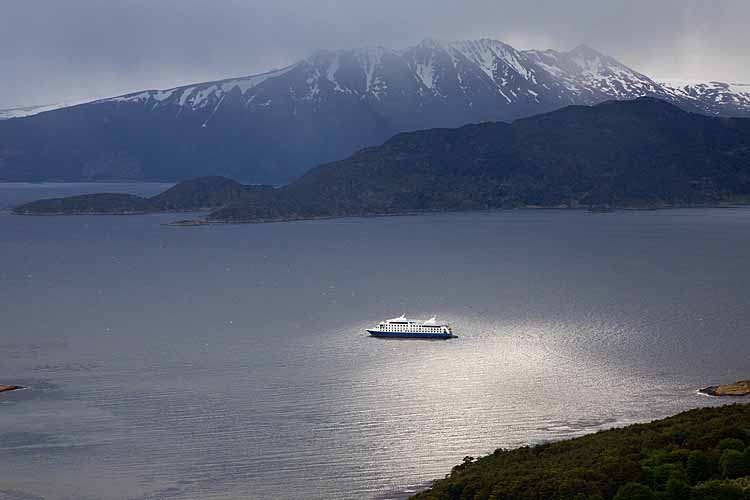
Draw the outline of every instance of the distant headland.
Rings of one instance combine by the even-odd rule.
[[[181,221],[173,225],[200,225],[208,223],[255,223],[338,217],[389,215],[427,212],[516,208],[587,208],[597,213],[619,208],[642,209],[747,205],[750,201],[750,119],[717,118],[686,112],[668,103],[649,97],[631,101],[608,102],[594,106],[570,106],[557,111],[507,123],[480,123],[453,129],[435,129],[398,134],[380,146],[363,149],[348,158],[311,169],[296,181],[280,187],[244,185],[223,177],[206,177],[185,181],[152,198],[106,193],[36,201],[14,208],[16,215],[113,214],[210,210],[206,217],[195,221]]]
[[[150,198],[120,193],[99,193],[38,200],[15,207],[12,212],[19,215],[129,215],[164,212],[178,212],[214,210],[237,201],[253,193],[273,190],[271,186],[244,185],[231,179],[219,176],[196,178],[181,182],[161,193]]]
[[[13,391],[16,390],[24,388],[22,386],[12,385],[6,385],[0,384],[0,393],[5,392]]]

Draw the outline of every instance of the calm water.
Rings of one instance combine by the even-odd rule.
[[[393,498],[444,474],[464,457],[664,416],[681,410],[721,402],[694,394],[697,386],[749,376],[748,329],[750,322],[750,209],[731,210],[681,210],[593,215],[585,212],[520,211],[187,228],[161,227],[170,215],[118,217],[21,217],[0,213],[0,383],[19,383],[32,389],[0,396],[0,499],[96,500],[285,499]],[[460,339],[444,342],[376,340],[364,336],[365,326],[402,313],[423,317],[435,314],[453,323]],[[1,206],[18,193],[16,186],[0,185]],[[134,193],[151,194],[154,186],[133,186]]]

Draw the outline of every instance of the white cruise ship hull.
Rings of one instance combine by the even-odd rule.
[[[410,332],[388,331],[383,331],[375,329],[367,329],[367,331],[372,337],[395,338],[411,338],[434,339],[445,339],[456,338],[456,336],[450,333],[434,332]]]

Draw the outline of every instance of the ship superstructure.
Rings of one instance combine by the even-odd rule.
[[[425,320],[420,320],[408,319],[403,315],[399,317],[386,320],[381,322],[374,328],[366,329],[369,334],[376,337],[411,338],[447,339],[456,337],[450,325],[438,322],[435,317]]]

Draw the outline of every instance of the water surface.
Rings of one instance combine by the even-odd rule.
[[[0,497],[58,500],[193,499],[312,499],[391,498],[447,473],[462,457],[658,418],[689,408],[725,402],[695,394],[696,387],[748,377],[750,209],[593,213],[578,211],[518,211],[179,228],[159,226],[175,215],[27,217],[0,214],[0,382],[28,385],[31,389],[1,396],[0,410]],[[366,337],[364,327],[402,313],[450,320],[460,338],[449,341],[391,341]]]

